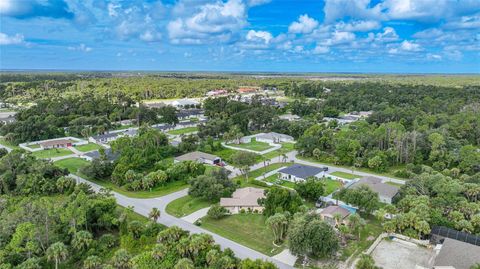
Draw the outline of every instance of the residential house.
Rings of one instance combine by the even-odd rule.
[[[89,140],[91,142],[99,144],[106,144],[119,138],[119,137],[124,135],[123,132],[111,132],[109,133],[101,134],[90,137]]]
[[[190,161],[196,161],[196,162],[208,164],[213,165],[220,165],[220,167],[223,163],[220,157],[210,154],[197,151],[187,153],[183,155],[175,157],[173,162]]]
[[[293,114],[282,114],[284,115],[280,115],[279,118],[285,120],[292,121],[296,121],[300,119],[300,116]]]
[[[295,164],[288,167],[282,169],[278,171],[280,179],[290,181],[292,182],[303,181],[310,177],[314,177],[319,178],[323,177],[325,169],[320,167],[309,166],[300,164]]]
[[[433,269],[471,269],[475,265],[480,263],[480,246],[449,238],[445,238],[441,246],[437,246],[440,248],[434,262]]]
[[[16,120],[15,116],[17,112],[0,112],[0,122],[6,124],[11,123],[16,121]]]
[[[220,198],[220,205],[228,210],[231,214],[235,214],[239,213],[242,209],[246,211],[259,212],[259,213],[263,212],[264,207],[258,204],[258,200],[264,198],[265,198],[264,190],[262,189],[249,187],[238,189],[232,194],[232,198]]]
[[[180,120],[192,118],[198,118],[203,117],[204,113],[204,110],[200,109],[195,109],[183,109],[177,112],[176,115]]]
[[[242,86],[244,87],[239,87],[237,90],[237,92],[241,94],[250,93],[254,93],[259,91],[262,89],[259,87],[254,87]]]
[[[199,102],[192,99],[180,99],[172,102],[171,105],[177,108],[192,108],[197,107],[201,104]]]
[[[320,218],[332,226],[337,227],[340,225],[347,225],[348,223],[348,217],[351,213],[349,210],[341,206],[337,205],[330,205],[322,210],[320,213]],[[337,221],[337,214],[339,218]]]
[[[91,151],[81,155],[81,159],[82,158],[88,161],[92,161],[101,157],[100,151],[98,150],[94,150],[96,151]],[[109,148],[105,149],[104,148],[105,158],[111,162],[115,161],[120,155],[117,153],[115,153]]]
[[[294,142],[294,138],[291,136],[274,132],[271,132],[267,133],[263,133],[256,135],[256,141],[263,142],[271,144],[274,143],[279,144],[277,143],[288,142]]]
[[[375,192],[378,193],[380,202],[384,203],[391,204],[393,199],[399,192],[400,188],[396,186],[385,183],[383,183],[381,178],[371,176],[367,176],[362,178],[355,182],[351,184],[348,188],[357,188],[361,186],[367,186]]]
[[[38,143],[42,149],[63,148],[65,148],[73,146],[74,143],[75,142],[69,139],[54,139],[52,140],[43,141],[39,143]]]
[[[228,93],[227,90],[223,89],[216,89],[218,90],[213,90],[206,93],[206,95],[207,97],[216,96],[226,95]]]

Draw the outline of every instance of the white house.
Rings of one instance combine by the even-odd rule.
[[[172,102],[171,105],[177,108],[186,108],[195,107],[201,104],[199,102],[192,99],[180,99]]]
[[[310,177],[314,177],[319,178],[323,177],[325,172],[324,168],[304,165],[300,164],[294,164],[294,165],[284,168],[278,171],[280,179],[289,181],[294,182],[303,181]]]
[[[270,133],[265,133],[257,135],[256,138],[257,141],[261,142],[270,143],[268,144],[276,143],[276,144],[284,142],[293,142],[294,140],[295,139],[291,136],[274,132],[268,132]]]
[[[257,188],[249,187],[238,189],[232,194],[232,198],[220,198],[220,205],[228,210],[231,214],[235,214],[239,213],[242,209],[246,211],[252,211],[252,212],[256,211],[259,213],[263,212],[264,207],[259,205],[258,200],[264,198],[265,198],[264,191],[265,190]]]
[[[222,161],[220,157],[214,155],[201,152],[197,151],[193,152],[191,152],[174,158],[174,162],[189,161],[195,161],[201,163],[209,164],[214,165],[221,165]]]

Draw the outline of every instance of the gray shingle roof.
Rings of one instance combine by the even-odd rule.
[[[119,156],[119,154],[117,153],[113,153],[111,149],[110,148],[106,148],[108,149],[105,149],[105,152],[107,160],[111,161],[115,161]],[[100,157],[100,152],[97,150],[83,154],[93,159],[101,158]]]
[[[400,188],[396,186],[391,185],[384,183],[382,183],[382,179],[376,177],[368,176],[362,178],[358,181],[349,186],[352,188],[356,188],[365,185],[369,187],[375,192],[379,194],[381,196],[392,198],[399,192]]]
[[[296,177],[305,179],[309,177],[314,176],[318,174],[323,171],[324,171],[323,168],[318,167],[308,166],[299,164],[295,164],[293,165],[285,168],[278,171],[281,173],[292,175]]]
[[[176,157],[175,156],[175,160],[180,161],[196,161],[200,159],[203,159],[213,161],[219,158],[217,156],[210,154],[197,151],[193,152],[187,153],[186,154]]]
[[[446,238],[444,242],[440,251],[435,260],[434,266],[452,266],[456,269],[469,269],[473,265],[480,262],[480,246],[478,246],[471,244],[448,238]]]

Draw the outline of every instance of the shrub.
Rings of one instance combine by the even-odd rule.
[[[240,211],[241,214],[244,214],[245,213],[245,209],[242,208]]]
[[[262,187],[268,187],[268,183],[267,185],[265,182],[253,179],[254,180],[250,180],[249,183],[255,185]]]
[[[209,210],[208,210],[207,214],[210,218],[215,219],[219,219],[223,217],[228,214],[228,210],[221,206],[217,204],[214,205],[213,204]]]

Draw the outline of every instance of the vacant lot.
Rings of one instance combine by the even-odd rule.
[[[177,129],[168,131],[167,133],[171,135],[180,135],[190,133],[199,131],[197,127],[187,127],[185,128]]]
[[[68,149],[64,148],[57,148],[55,149],[49,149],[37,151],[32,153],[35,157],[40,158],[46,159],[49,158],[60,157],[70,155],[74,153]]]
[[[173,201],[167,205],[166,210],[168,214],[178,217],[183,217],[188,215],[203,208],[209,207],[211,204],[211,202],[198,198],[193,197],[189,195],[182,197]]]
[[[238,148],[251,150],[260,152],[269,149],[273,147],[268,144],[268,143],[256,141],[253,137],[251,141],[252,142],[247,143],[235,144],[227,144],[230,146]]]
[[[349,180],[354,179],[359,177],[359,176],[352,174],[344,172],[338,171],[330,173],[331,175],[342,178],[347,179],[351,179]]]
[[[394,239],[395,240],[382,240],[372,253],[376,265],[382,268],[401,269],[407,269],[416,268],[417,265],[427,268],[431,268],[430,260],[434,254],[433,250],[418,246],[412,243]]]
[[[325,185],[325,195],[327,195],[333,193],[333,192],[341,187],[341,183],[338,181],[326,178],[327,179],[322,179],[322,183],[323,181]]]
[[[284,247],[275,247],[273,244],[273,234],[270,228],[265,223],[266,217],[261,214],[250,214],[246,213],[244,214],[240,214],[228,216],[218,220],[215,220],[208,217],[203,218],[201,227],[225,237],[240,244],[244,245],[267,255],[272,256],[282,251]]]
[[[69,158],[61,160],[54,162],[54,164],[62,168],[66,168],[71,173],[77,173],[79,169],[88,165],[90,163],[89,162],[83,159],[75,157],[71,158]]]
[[[100,149],[101,148],[103,148],[99,145],[94,143],[88,143],[88,144],[77,146],[75,146],[76,149],[83,152],[87,152]]]

